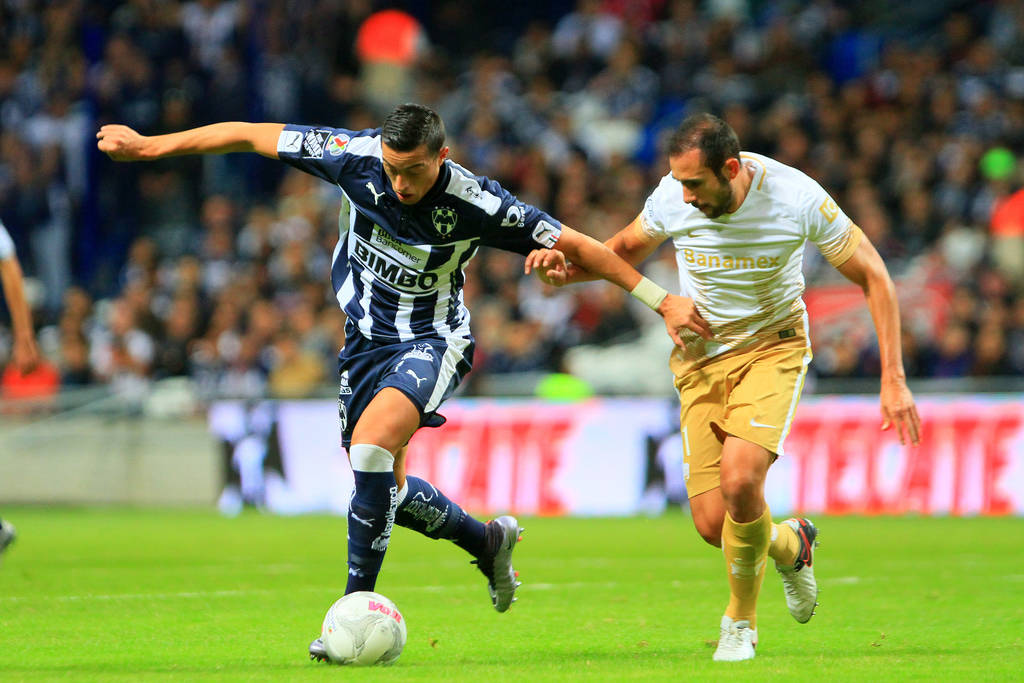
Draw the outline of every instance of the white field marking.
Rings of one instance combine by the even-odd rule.
[[[108,594],[51,595],[15,596],[0,596],[0,603],[11,602],[55,601],[60,602],[135,600],[183,599],[203,599],[223,597],[227,598],[254,595],[272,595],[301,592],[311,593],[330,592],[329,588],[306,586],[282,588],[278,590],[260,589],[168,592]],[[543,582],[525,582],[522,589],[545,591],[564,589],[597,588],[616,589],[634,585],[630,583],[615,581],[578,581],[557,583]],[[479,586],[478,582],[466,583],[462,582],[439,585],[427,585],[402,587],[401,592],[441,592],[463,590],[477,590]],[[667,584],[673,588],[692,587],[695,582],[674,580]]]
[[[864,577],[852,576],[846,576],[844,577],[835,577],[826,579],[821,583],[843,585],[853,585],[865,581]]]
[[[524,583],[523,589],[529,586],[529,590],[539,590],[543,591],[570,588],[617,588],[621,586],[621,583],[616,581],[608,581],[604,582],[577,582],[555,583],[536,583],[534,582]]]
[[[73,595],[45,595],[23,596],[0,596],[0,602],[45,601],[71,602],[78,601],[99,601],[167,599],[193,598],[230,597],[246,595],[271,594],[281,592],[259,589],[247,590],[191,591],[164,593],[87,594]]]
[[[587,558],[538,558],[530,560],[530,567],[583,568],[599,568],[612,566],[623,563],[623,557],[589,557]],[[660,556],[656,557],[644,557],[637,556],[629,558],[631,562],[642,563],[644,567],[653,566],[666,566],[681,568],[699,567],[708,564],[707,558],[685,558]]]

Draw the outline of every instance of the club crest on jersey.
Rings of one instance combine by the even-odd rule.
[[[446,236],[450,234],[454,228],[457,222],[457,215],[453,209],[448,207],[436,207],[432,213],[432,221],[435,228],[441,236]]]

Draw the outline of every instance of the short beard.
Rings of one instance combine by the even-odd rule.
[[[723,201],[715,204],[712,208],[715,210],[710,214],[705,214],[710,218],[717,218],[724,214],[733,203],[734,195],[731,185],[726,184],[725,196]]]

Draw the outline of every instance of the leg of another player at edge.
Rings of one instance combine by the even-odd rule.
[[[721,547],[722,528],[725,518],[725,505],[720,486],[692,497],[689,502],[692,516],[697,531],[707,543],[716,547]],[[793,565],[799,551],[800,541],[796,533],[787,524],[773,524],[771,528],[771,541],[768,552],[769,556],[780,566],[787,567]]]
[[[764,499],[764,488],[767,471],[773,459],[772,454],[761,446],[729,435],[723,445],[721,468],[721,495],[725,505],[725,514],[721,537],[730,587],[730,601],[725,614],[735,621],[748,620],[751,628],[756,628],[756,604],[762,582],[772,534],[770,512]]]

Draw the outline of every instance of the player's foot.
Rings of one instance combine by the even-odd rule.
[[[226,486],[219,497],[217,504],[219,512],[226,517],[236,517],[242,512],[243,506],[243,499],[241,493],[237,487],[233,486]]]
[[[754,658],[757,639],[757,630],[750,628],[749,620],[740,620],[734,621],[729,617],[723,615],[720,625],[720,635],[717,648],[713,656],[713,661],[740,661]]]
[[[15,527],[9,522],[0,519],[0,554],[14,541],[17,535]]]
[[[783,583],[787,605],[792,616],[800,623],[807,623],[814,614],[817,604],[818,590],[813,568],[814,549],[817,545],[818,530],[810,520],[803,518],[791,518],[781,522],[794,530],[800,541],[800,545],[796,560],[791,567],[775,565]]]
[[[310,643],[309,648],[309,656],[311,660],[323,662],[328,661],[327,651],[322,638],[319,637]]]
[[[503,516],[486,523],[486,552],[473,561],[488,580],[488,587],[494,608],[499,612],[505,612],[515,600],[515,591],[521,584],[517,579],[517,575],[512,566],[511,559],[512,552],[523,530],[513,516]]]

